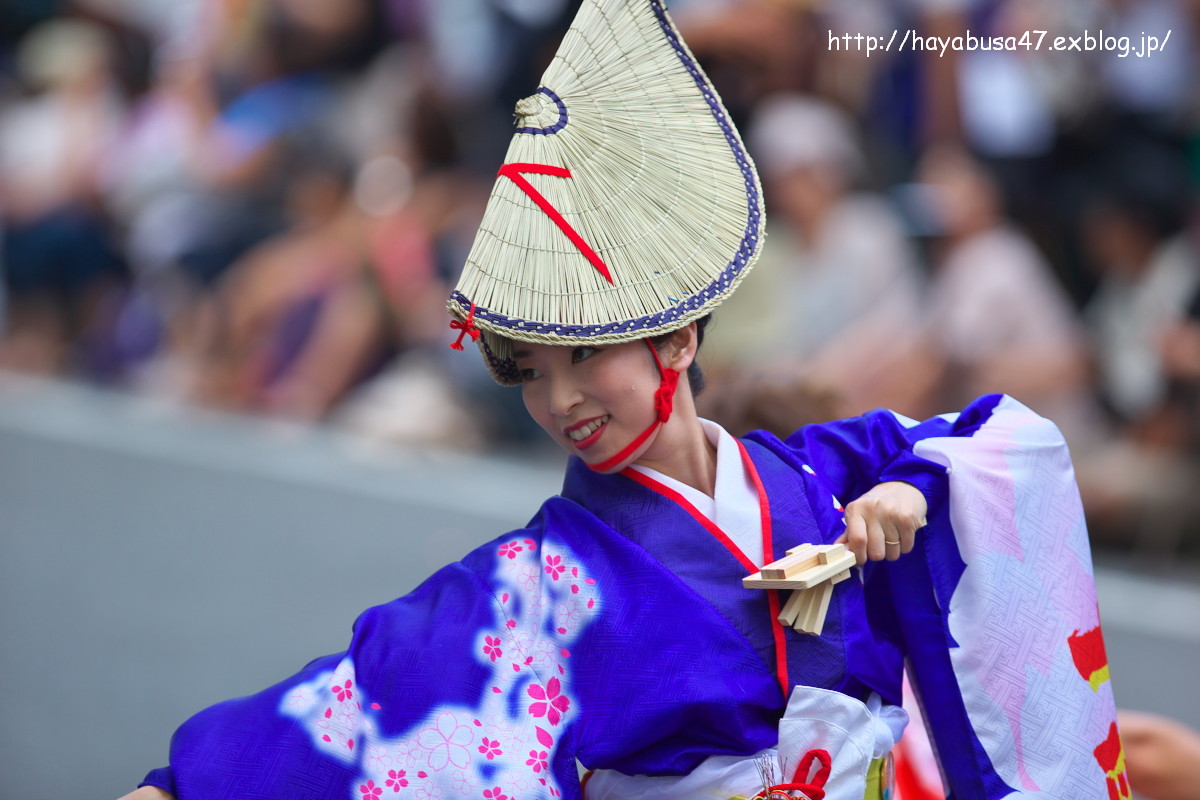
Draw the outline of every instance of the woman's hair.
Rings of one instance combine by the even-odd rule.
[[[698,358],[694,358],[687,370],[687,379],[693,397],[697,396],[702,392],[706,385],[702,370],[698,362]],[[711,312],[695,320],[697,328],[697,357],[704,340],[705,330],[711,319]],[[650,340],[656,349],[661,349],[675,332],[674,331],[650,338]]]

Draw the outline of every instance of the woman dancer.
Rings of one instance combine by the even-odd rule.
[[[1014,429],[1042,431],[1037,418],[1004,398],[983,398],[960,415],[919,424],[887,412],[803,429],[784,441],[762,432],[739,441],[696,415],[693,385],[705,318],[746,276],[763,237],[761,192],[754,168],[717,97],[657,0],[587,0],[536,93],[517,104],[517,130],[450,308],[459,342],[476,341],[494,378],[519,387],[533,419],[572,455],[561,495],[548,499],[528,526],[505,535],[439,571],[409,595],[361,615],[348,651],[319,659],[274,688],[209,708],[185,723],[172,740],[170,767],[149,774],[136,798],[465,797],[499,800],[583,796],[577,765],[588,768],[587,798],[732,798],[792,791],[836,800],[885,797],[888,754],[905,726],[899,706],[904,658],[938,709],[928,717],[955,796],[996,799],[1043,777],[1042,762],[1008,746],[1028,725],[990,730],[975,685],[990,691],[991,661],[980,677],[950,649],[973,656],[976,642],[948,622],[958,586],[975,587],[960,537],[947,466],[969,477],[975,474],[959,454],[978,450],[998,496],[1025,484],[990,459],[1019,442]],[[863,569],[833,587],[820,636],[783,626],[779,592],[743,588],[742,579],[795,547],[844,541]],[[1081,757],[1106,785],[1087,738],[1108,725],[1111,702],[1081,716],[1079,747],[1039,746],[1034,756],[1075,777]],[[1080,621],[1045,612],[1056,624],[1086,629],[1087,601]]]

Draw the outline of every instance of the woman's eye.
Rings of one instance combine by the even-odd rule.
[[[587,346],[578,346],[572,350],[572,362],[575,363],[586,359],[598,352],[598,348]]]
[[[523,383],[529,382],[540,376],[537,370],[530,368],[520,369],[519,372]]]

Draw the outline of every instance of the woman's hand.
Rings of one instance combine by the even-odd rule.
[[[172,795],[156,787],[150,786],[145,786],[139,788],[128,794],[117,799],[120,800],[176,800]]]
[[[837,540],[854,553],[859,565],[867,561],[894,560],[913,549],[916,531],[926,524],[927,503],[922,493],[910,484],[898,481],[880,483],[845,507],[846,532]]]

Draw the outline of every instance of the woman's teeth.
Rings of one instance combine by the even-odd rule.
[[[609,420],[610,416],[607,415],[590,422],[578,428],[569,431],[568,436],[575,442],[581,441],[592,434]]]

